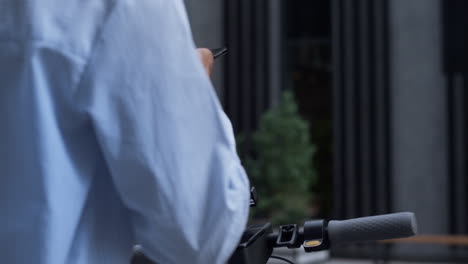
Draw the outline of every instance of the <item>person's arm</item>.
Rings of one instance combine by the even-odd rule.
[[[111,13],[97,38],[83,78],[80,92],[85,108],[92,120],[99,144],[122,200],[132,214],[136,240],[143,247],[144,253],[158,263],[224,263],[237,245],[244,230],[248,215],[249,193],[249,182],[236,154],[232,129],[224,114],[194,46],[181,0],[125,0],[119,2]]]

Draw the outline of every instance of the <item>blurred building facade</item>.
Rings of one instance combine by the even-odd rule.
[[[250,131],[255,128],[261,114],[271,106],[277,104],[284,81],[283,77],[284,73],[282,49],[283,37],[283,23],[282,0],[258,0],[254,1],[246,0],[227,1],[211,0],[185,0],[196,44],[201,47],[217,48],[226,46],[229,50],[228,55],[216,61],[213,82],[226,111],[235,125],[235,131]]]
[[[341,219],[400,211],[414,211],[418,217],[420,234],[460,235],[468,233],[468,181],[467,174],[468,126],[466,81],[468,60],[467,46],[468,4],[462,0],[300,0],[186,0],[188,10],[197,45],[211,47],[229,46],[229,55],[221,59],[215,67],[214,82],[226,111],[233,122],[236,131],[253,131],[262,112],[278,103],[282,89],[296,89],[294,68],[301,67],[300,59],[310,56],[316,50],[315,58],[329,52],[330,68],[324,63],[310,71],[312,75],[321,69],[325,72],[322,83],[325,87],[308,93],[294,92],[312,103],[301,102],[300,107],[304,114],[328,111],[333,122],[333,132],[329,132],[334,151],[323,153],[325,167],[333,167],[333,185],[328,186],[332,174],[323,169],[323,189],[332,191],[330,211],[325,216]],[[468,251],[466,247],[431,245],[380,246],[373,245],[340,248],[331,252],[338,256],[374,258],[385,253],[389,258],[468,261]],[[307,25],[307,8],[319,8],[328,14],[329,24],[313,18],[320,15],[310,10],[310,27],[322,27],[325,33],[313,32],[313,39],[300,34],[288,34],[292,19],[298,21],[294,26]],[[319,130],[328,115],[311,116],[312,128]],[[327,102],[320,110],[309,106]],[[298,60],[291,59],[299,49],[306,52],[297,52]],[[301,4],[305,14],[298,14]],[[334,164],[327,163],[327,154]],[[332,81],[328,84],[328,71]],[[318,141],[328,141],[323,136]]]
[[[461,63],[466,50],[463,28],[467,25],[464,14],[468,10],[464,1],[417,0],[410,1],[395,0],[361,1],[333,0],[333,17],[334,33],[335,129],[336,133],[334,203],[335,215],[344,218],[397,211],[413,211],[418,215],[420,234],[467,234],[467,201],[468,187],[465,168],[466,160],[466,111],[463,81],[465,60]],[[468,252],[466,248],[438,245],[408,245],[386,248],[386,253],[397,257],[436,260],[467,260]],[[354,255],[373,255],[378,250],[365,248],[348,248],[336,253]]]

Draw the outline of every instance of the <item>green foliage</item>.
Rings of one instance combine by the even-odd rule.
[[[251,136],[251,150],[248,154],[245,148],[248,137],[244,136],[239,137],[240,153],[253,186],[258,190],[260,202],[257,208],[253,209],[254,217],[261,218],[269,218],[275,223],[297,222],[308,216],[308,210],[311,198],[310,189],[311,185],[315,179],[315,174],[312,164],[312,158],[316,148],[310,143],[308,123],[300,118],[294,98],[291,92],[285,92],[278,107],[267,112],[262,116],[258,130]]]

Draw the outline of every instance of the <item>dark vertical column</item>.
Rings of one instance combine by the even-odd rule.
[[[239,99],[240,101],[239,88],[241,85],[240,78],[241,80],[241,56],[240,33],[242,29],[240,25],[241,15],[241,11],[239,1],[225,1],[225,18],[226,20],[225,25],[226,45],[229,49],[228,54],[226,59],[227,63],[225,73],[225,91],[224,98],[225,110],[232,122],[235,130],[238,132],[241,118],[240,115]]]
[[[253,21],[254,3],[256,2],[249,0],[240,0],[241,19],[240,21],[241,25],[240,38],[241,44],[240,55],[242,59],[240,63],[241,67],[241,71],[240,86],[237,88],[241,93],[239,104],[241,119],[241,126],[244,132],[249,132],[252,130],[252,115],[253,101],[255,93],[253,93],[254,89],[253,85],[254,67],[254,63],[255,58],[253,57],[254,47],[254,42],[253,33],[255,29]]]
[[[249,133],[255,129],[262,113],[269,107],[278,103],[279,95],[282,85],[282,56],[283,28],[282,24],[283,0],[230,0],[225,2],[225,10],[226,24],[225,28],[226,44],[230,50],[226,57],[227,63],[225,75],[225,85],[226,89],[224,99],[226,112],[233,122],[236,131]]]
[[[448,128],[449,138],[449,166],[448,170],[449,178],[449,188],[448,197],[450,202],[449,207],[450,212],[449,217],[450,217],[449,228],[451,234],[467,234],[467,200],[467,167],[466,163],[467,159],[467,144],[466,140],[467,128],[468,123],[466,121],[467,109],[467,97],[465,79],[463,73],[452,73],[447,75],[448,103],[448,118],[449,124]]]
[[[372,158],[371,154],[372,150],[372,122],[371,118],[372,108],[372,91],[370,75],[369,74],[372,63],[369,51],[371,45],[369,40],[370,36],[370,16],[368,16],[370,7],[370,0],[360,0],[357,7],[358,7],[357,13],[359,33],[357,35],[359,38],[359,63],[358,67],[361,69],[359,76],[361,93],[359,93],[359,98],[360,104],[358,105],[360,118],[359,122],[359,126],[361,129],[360,151],[359,155],[360,163],[365,165],[361,167],[360,176],[360,189],[357,189],[360,194],[361,206],[360,215],[372,215],[372,202],[374,199],[372,196],[372,188],[373,188],[371,179],[372,175]]]
[[[265,29],[268,25],[267,18],[267,11],[265,7],[267,0],[258,0],[252,1],[255,5],[255,12],[254,16],[255,22],[255,30],[252,31],[254,43],[253,41],[254,48],[253,48],[255,59],[255,70],[256,76],[254,85],[255,97],[255,105],[253,111],[252,116],[260,116],[268,106],[268,97],[267,99],[268,92],[266,89],[268,85],[266,78],[267,76],[267,65],[268,67],[267,58],[267,45],[266,40],[268,35]]]
[[[467,107],[467,94],[466,90],[468,86],[462,74],[455,74],[452,78],[452,84],[449,88],[451,91],[450,105],[451,109],[451,145],[452,157],[451,164],[452,168],[450,177],[451,179],[450,203],[453,207],[451,210],[452,221],[451,232],[455,234],[467,234],[468,227],[467,210],[468,205],[467,188],[467,172],[466,168],[467,154],[467,145],[466,138],[468,132],[466,128],[468,124],[466,123]]]
[[[345,212],[347,189],[343,186],[346,186],[345,181],[345,173],[346,173],[344,161],[345,145],[345,136],[344,129],[345,125],[344,104],[344,79],[343,36],[343,25],[344,25],[342,0],[332,0],[332,39],[333,43],[332,48],[333,80],[333,104],[334,108],[333,115],[334,125],[333,123],[334,143],[334,169],[333,192],[333,215],[335,219],[344,219],[346,216]]]
[[[377,0],[372,3],[371,17],[373,22],[372,41],[374,44],[372,49],[374,61],[373,64],[373,70],[369,72],[374,79],[374,93],[375,99],[374,103],[375,107],[374,112],[375,136],[375,147],[374,151],[375,157],[375,172],[377,176],[375,180],[375,198],[376,202],[375,213],[381,214],[389,212],[392,208],[391,199],[391,161],[390,152],[391,132],[390,121],[391,102],[390,91],[389,46],[389,9],[387,0]]]
[[[358,106],[356,99],[358,91],[356,88],[358,74],[357,74],[356,45],[357,47],[356,32],[356,1],[343,1],[344,20],[347,22],[344,25],[344,39],[347,43],[344,47],[344,66],[346,70],[344,72],[344,79],[345,85],[343,90],[345,122],[345,131],[347,139],[344,143],[345,145],[345,161],[346,167],[345,174],[346,180],[345,185],[347,189],[346,196],[346,217],[351,218],[357,216],[357,194],[358,175],[357,173],[358,159],[350,157],[356,157],[357,152],[356,145],[358,141],[357,128],[357,121],[356,110]]]
[[[388,32],[387,14],[388,10],[386,0],[336,0],[332,2],[333,22],[334,101],[335,151],[335,212],[337,216],[347,218],[386,212],[390,212],[390,165],[389,148],[390,136],[389,129],[390,125],[389,104]]]
[[[334,104],[335,174],[334,175],[334,212],[336,218],[349,218],[378,214],[391,212],[390,158],[389,151],[390,139],[390,115],[389,78],[388,14],[387,0],[333,0],[332,4],[333,34]],[[332,254],[340,256],[373,256],[381,248],[365,247],[345,247],[332,250]]]
[[[280,98],[280,94],[283,88],[282,87],[284,84],[282,76],[283,68],[283,44],[284,38],[283,27],[283,10],[284,0],[268,0],[266,3],[266,7],[268,11],[268,25],[267,29],[268,35],[267,39],[268,43],[267,48],[269,52],[268,54],[269,58],[268,60],[269,68],[268,76],[269,82],[268,82],[270,94],[269,99],[272,105],[278,105]]]

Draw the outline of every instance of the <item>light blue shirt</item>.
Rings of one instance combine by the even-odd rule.
[[[235,249],[247,222],[249,195],[249,183],[235,151],[233,132],[195,50],[182,0],[0,0],[0,263],[31,264],[112,264],[129,263],[133,244],[141,244],[146,254],[159,263],[224,263]]]

